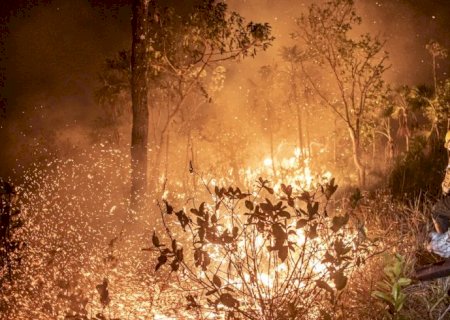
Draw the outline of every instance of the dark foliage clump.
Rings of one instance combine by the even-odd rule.
[[[14,269],[15,266],[20,263],[20,249],[24,246],[23,242],[17,239],[16,234],[23,224],[20,216],[21,212],[15,205],[16,195],[16,191],[13,185],[0,179],[0,293],[5,283],[13,281]],[[0,295],[0,314],[8,308],[7,300],[3,300]]]
[[[439,196],[441,188],[441,183],[445,174],[445,169],[448,161],[447,151],[443,148],[441,139],[432,136],[428,140],[423,137],[416,137],[412,144],[409,152],[403,157],[398,159],[391,172],[389,180],[389,186],[394,197],[402,199],[412,199],[420,195],[426,194],[431,197],[435,197]]]

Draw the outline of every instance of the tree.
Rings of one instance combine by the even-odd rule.
[[[267,24],[247,22],[236,12],[228,12],[226,2],[207,0],[199,0],[186,3],[168,3],[161,1],[153,1],[150,6],[146,3],[147,16],[139,24],[133,23],[133,36],[131,92],[133,112],[132,148],[133,152],[132,189],[135,196],[147,186],[147,157],[149,126],[151,130],[155,152],[152,158],[152,181],[157,181],[161,151],[166,140],[168,130],[184,108],[189,109],[189,102],[201,96],[206,101],[212,100],[204,82],[212,79],[206,75],[214,67],[226,60],[234,60],[255,55],[258,50],[267,50],[273,38],[270,34],[271,27]],[[145,9],[136,6],[132,12],[137,17]],[[143,75],[152,83],[151,87],[147,87]],[[152,105],[147,105],[147,96],[152,98]],[[141,29],[143,24],[147,24],[147,30]]]
[[[385,64],[387,57],[387,53],[383,51],[384,43],[369,34],[364,34],[355,40],[349,34],[353,27],[361,24],[361,18],[356,14],[353,0],[332,0],[321,7],[314,4],[310,6],[307,15],[302,15],[297,24],[299,31],[296,35],[303,40],[305,48],[303,58],[300,62],[302,71],[313,90],[325,103],[346,125],[352,145],[353,160],[358,173],[358,181],[361,186],[365,186],[365,176],[366,166],[363,161],[362,148],[362,130],[367,119],[368,111],[372,108],[377,108],[378,97],[384,94],[385,87],[382,77],[387,68]],[[329,84],[329,90],[324,89],[326,83],[319,85],[313,77],[313,69],[316,74],[331,74],[330,79],[326,79]]]
[[[447,58],[448,53],[446,49],[440,45],[437,41],[431,40],[426,46],[427,51],[429,52],[432,58],[433,83],[434,84],[435,96],[438,94],[438,89],[437,72],[436,74],[437,68],[436,58],[443,59]]]
[[[149,0],[133,0],[132,5],[132,43],[131,66],[131,79],[132,121],[131,146],[131,209],[137,209],[139,199],[145,196],[147,183],[147,161],[148,139],[148,101],[147,97],[148,91],[148,81],[147,74],[149,62],[148,57],[148,50],[147,46],[148,42],[148,26]]]

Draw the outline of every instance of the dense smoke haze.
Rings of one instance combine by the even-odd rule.
[[[130,48],[130,7],[127,1],[15,1],[2,3],[1,68],[3,81],[1,91],[3,107],[1,130],[2,143],[1,164],[1,175],[9,175],[16,164],[14,159],[19,156],[12,150],[24,140],[28,142],[50,131],[56,132],[56,140],[77,144],[86,142],[83,130],[93,127],[93,121],[100,111],[93,98],[93,93],[98,85],[98,75],[107,57],[112,57],[120,50]],[[357,7],[363,19],[363,29],[386,39],[392,67],[387,74],[387,79],[393,85],[431,83],[430,59],[424,45],[433,38],[446,47],[450,46],[448,35],[449,21],[448,1],[365,1],[357,1]],[[245,96],[247,80],[243,75],[256,75],[260,66],[272,63],[278,58],[281,46],[291,44],[290,34],[294,31],[294,21],[307,7],[308,1],[258,1],[246,1],[234,0],[228,2],[231,9],[238,11],[249,20],[263,21],[271,23],[276,40],[270,49],[243,63],[231,66],[227,73],[225,92],[229,90],[232,94],[239,90],[245,93],[236,95],[241,99]],[[448,64],[444,64],[438,71],[446,76]],[[236,108],[243,101],[229,99]]]

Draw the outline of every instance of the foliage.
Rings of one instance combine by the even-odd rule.
[[[404,288],[411,284],[411,279],[405,277],[404,272],[405,260],[401,255],[395,254],[384,269],[384,274],[385,276],[383,281],[378,283],[379,290],[373,291],[372,296],[382,301],[388,305],[390,314],[392,315],[392,319],[402,319],[400,312],[404,305],[406,298],[406,294],[403,292]]]
[[[439,196],[441,183],[444,176],[445,169],[447,162],[447,153],[443,146],[443,142],[435,139],[428,140],[424,137],[420,136],[416,136],[413,140],[410,149],[404,157],[398,158],[389,176],[389,186],[393,196],[399,198],[411,199],[425,193],[432,197]]]
[[[161,205],[161,213],[169,246],[153,232],[152,245],[159,253],[158,262],[155,269],[166,268],[189,279],[194,285],[187,293],[188,306],[195,309],[250,319],[304,319],[315,318],[320,314],[325,317],[338,317],[341,294],[346,287],[353,269],[363,263],[370,246],[362,236],[352,231],[349,225],[349,214],[328,216],[328,202],[337,188],[333,180],[313,191],[294,194],[291,186],[281,185],[282,195],[277,198],[268,181],[258,178],[256,191],[249,193],[243,192],[238,188],[208,188],[214,203],[203,202],[186,213],[185,209],[178,210],[166,201]]]
[[[9,282],[14,281],[14,275],[17,270],[20,263],[20,251],[25,246],[24,242],[18,239],[17,235],[21,227],[22,227],[21,212],[17,206],[16,200],[16,191],[13,185],[6,181],[0,178],[0,288],[2,292]],[[10,306],[7,299],[5,301],[3,296],[0,296],[0,312],[4,313]]]
[[[147,45],[149,64],[149,86],[148,90],[149,126],[150,155],[152,183],[158,180],[163,149],[168,147],[169,133],[176,123],[177,133],[187,136],[189,145],[191,143],[193,131],[201,131],[208,114],[206,107],[221,87],[225,76],[225,69],[221,64],[226,61],[233,61],[255,56],[258,51],[266,50],[273,40],[270,24],[247,21],[238,13],[230,11],[225,1],[199,0],[201,1],[177,2],[155,1],[150,3],[148,40]],[[127,105],[130,100],[130,55],[123,51],[115,59],[107,61],[107,66],[101,78],[102,83],[98,93],[98,100],[107,108],[114,110]],[[98,127],[113,131],[112,137],[121,137],[115,128],[123,123],[114,117],[121,117],[124,112],[107,111],[103,118],[98,120]],[[155,186],[149,189],[160,189]]]
[[[351,35],[352,28],[361,24],[361,19],[356,13],[353,0],[332,0],[321,6],[314,4],[309,7],[308,14],[301,16],[297,23],[299,30],[296,36],[303,40],[304,46],[304,55],[300,61],[301,69],[314,91],[345,125],[348,130],[352,144],[353,159],[359,178],[359,182],[363,187],[365,183],[365,165],[362,160],[362,130],[369,119],[368,115],[372,109],[379,107],[381,98],[386,95],[386,87],[383,80],[383,75],[387,69],[386,62],[388,56],[384,49],[384,42],[368,34],[362,34],[357,38]],[[325,90],[318,83],[315,74],[323,75],[328,76],[322,81],[330,81],[329,89]]]

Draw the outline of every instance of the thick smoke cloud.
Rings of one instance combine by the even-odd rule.
[[[130,8],[128,0],[103,1],[99,0],[35,0],[31,1],[8,1],[2,5],[1,20],[0,55],[1,81],[0,95],[6,110],[0,118],[0,176],[9,175],[17,160],[24,162],[17,153],[20,144],[38,138],[48,139],[45,135],[54,132],[56,141],[65,140],[72,144],[82,143],[87,131],[93,128],[93,121],[100,111],[93,98],[97,75],[105,58],[113,55],[121,49],[130,48]],[[355,2],[364,21],[362,28],[366,31],[379,35],[387,40],[386,48],[390,53],[392,66],[388,74],[388,80],[395,85],[429,83],[431,79],[430,58],[424,47],[430,39],[435,39],[445,47],[450,48],[449,28],[450,14],[447,1],[379,0],[361,0]],[[284,45],[292,45],[289,35],[294,30],[295,20],[311,1],[291,0],[228,0],[230,9],[237,11],[249,20],[270,22],[276,39],[272,48],[252,59],[228,66],[227,83],[233,85],[225,89],[223,96],[229,94],[228,99],[222,99],[239,108],[243,96],[239,90],[246,91],[249,74],[256,78],[260,66],[273,63],[279,58],[279,50]],[[440,63],[440,77],[448,75],[448,63]]]
[[[106,6],[97,1],[71,0],[72,1],[58,0],[54,1],[34,1],[33,5],[26,1],[11,4],[3,9],[2,18],[4,32],[2,38],[2,71],[5,80],[1,89],[1,96],[6,102],[6,110],[1,119],[1,137],[0,176],[10,174],[9,169],[16,166],[16,162],[26,160],[18,154],[18,149],[32,145],[31,141],[38,139],[48,140],[49,131],[56,132],[56,141],[70,138],[69,143],[80,143],[78,138],[83,136],[80,132],[90,127],[99,110],[93,98],[93,93],[97,83],[97,76],[106,57],[113,55],[119,50],[130,47],[130,7],[118,1],[114,4]]]

